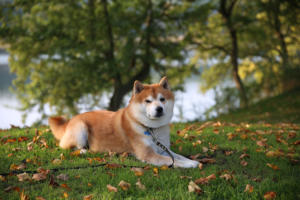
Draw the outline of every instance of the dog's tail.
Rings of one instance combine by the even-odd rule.
[[[62,117],[50,117],[48,120],[49,125],[52,132],[56,139],[59,140],[62,138],[65,132],[66,127],[68,123],[68,120]]]

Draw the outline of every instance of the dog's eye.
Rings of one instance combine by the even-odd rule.
[[[165,101],[165,98],[160,98],[160,101],[163,102]]]
[[[145,100],[146,103],[151,103],[151,100]]]

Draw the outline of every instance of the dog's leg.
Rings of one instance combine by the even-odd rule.
[[[78,147],[76,148],[81,149],[81,153],[85,153],[88,151],[84,148],[88,146],[88,129],[84,122],[82,122],[80,121],[75,124],[67,127],[65,135],[62,138],[59,145],[63,148],[65,149],[73,147]]]
[[[171,151],[171,152],[175,159],[187,168],[193,168],[198,167],[199,163],[198,161],[192,160],[185,157],[181,155],[175,153]]]

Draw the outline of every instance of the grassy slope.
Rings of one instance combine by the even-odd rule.
[[[233,114],[221,117],[223,121],[238,122],[249,119],[255,123],[206,123],[178,124],[172,125],[172,133],[171,137],[173,150],[187,156],[200,153],[198,159],[211,158],[217,162],[210,164],[204,164],[203,169],[175,169],[159,170],[158,176],[154,176],[153,170],[154,166],[150,166],[141,177],[137,177],[129,168],[118,168],[114,169],[102,167],[71,170],[64,170],[57,172],[51,171],[45,180],[19,182],[15,175],[5,177],[5,180],[0,180],[0,199],[19,199],[19,192],[13,191],[5,192],[4,189],[10,186],[18,187],[33,200],[38,196],[47,199],[82,199],[86,195],[92,194],[94,199],[199,199],[198,194],[188,192],[189,177],[181,180],[180,176],[189,176],[193,180],[213,174],[217,176],[216,180],[212,180],[207,184],[199,185],[204,192],[199,196],[204,199],[262,199],[265,193],[269,191],[276,191],[276,199],[300,199],[300,188],[299,184],[300,176],[299,162],[294,161],[300,159],[300,146],[293,143],[300,140],[299,115],[294,116],[289,113],[299,110],[299,103],[293,99],[300,99],[298,94],[289,93],[288,95],[274,98],[251,108],[251,111],[239,111]],[[63,150],[57,147],[51,133],[45,128],[39,128],[41,135],[31,151],[27,151],[27,144],[32,141],[36,133],[34,128],[29,129],[13,129],[5,131],[0,131],[0,173],[9,172],[12,164],[20,165],[23,161],[27,164],[25,170],[35,170],[39,167],[50,169],[58,167],[86,166],[98,164],[98,161],[94,161],[90,164],[88,158],[105,158],[106,162],[140,166],[146,166],[132,157],[124,158],[120,156],[109,156],[108,154],[90,153],[73,157],[70,150]],[[55,177],[61,173],[69,175],[69,179],[65,181],[54,178],[59,185],[55,187],[49,184],[51,174]],[[121,179],[132,184],[128,191],[123,191],[118,185]],[[21,135],[30,138],[26,141],[6,143],[7,139],[19,138]],[[139,178],[146,187],[144,191],[137,188],[135,184]],[[106,187],[108,183],[119,189],[117,193],[109,192]],[[253,190],[252,194],[244,191],[247,184],[253,185]],[[231,174],[234,179],[226,180],[219,177],[224,174]],[[53,164],[52,160],[61,158],[61,154],[65,155],[60,164]],[[278,166],[280,170],[275,170],[267,166],[267,163]],[[267,157],[266,152],[277,152],[277,156]],[[290,120],[298,124],[284,124],[279,122]],[[245,152],[250,156],[243,159],[238,158]],[[258,121],[270,121],[274,124],[256,123]],[[265,140],[262,147],[257,145],[257,141]],[[249,164],[245,166],[240,165],[242,159]],[[265,112],[271,113],[268,117],[260,114]],[[232,133],[233,138],[229,141],[228,134]],[[208,147],[208,152],[203,151],[203,147]],[[67,184],[70,189],[66,189],[62,184]],[[46,149],[44,139],[48,146]],[[231,150],[232,154],[226,155]],[[17,152],[15,148],[20,148]]]
[[[300,88],[294,90],[275,97],[266,99],[259,102],[253,105],[246,109],[239,109],[229,114],[224,114],[217,118],[217,120],[235,122],[274,122],[272,123],[281,122],[287,122],[300,123]]]

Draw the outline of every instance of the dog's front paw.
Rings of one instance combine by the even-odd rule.
[[[191,160],[187,160],[185,161],[181,161],[175,162],[175,167],[186,168],[197,168],[199,164],[199,162],[197,161]]]

